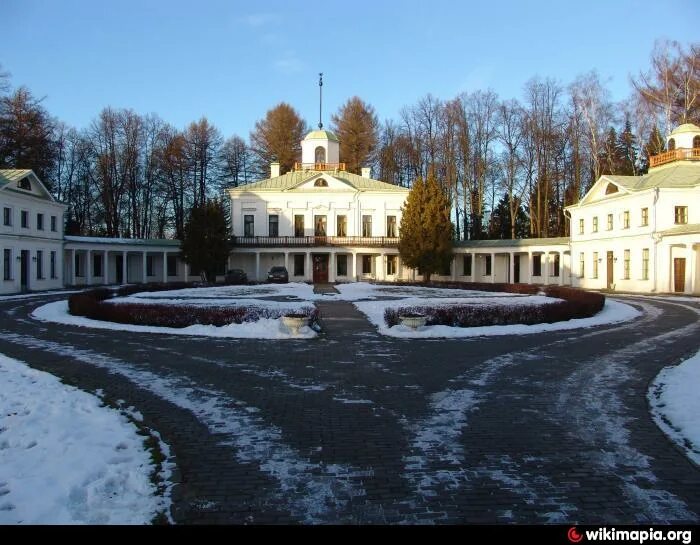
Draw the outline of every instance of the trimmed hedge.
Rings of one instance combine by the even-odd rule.
[[[172,284],[147,284],[135,286],[126,286],[116,289],[100,288],[76,294],[69,297],[68,304],[70,314],[97,320],[136,325],[176,328],[182,328],[194,325],[211,325],[219,327],[231,324],[240,324],[244,322],[254,322],[264,318],[276,319],[287,313],[285,310],[238,306],[218,307],[205,307],[186,305],[173,305],[130,303],[113,304],[110,300],[140,292],[172,290],[193,287],[193,284],[174,283]],[[309,316],[311,324],[318,319],[318,310],[311,306],[293,312]]]
[[[526,284],[493,284],[459,283],[428,283],[429,287],[513,293],[534,295],[541,294],[563,300],[539,305],[531,305],[461,304],[435,307],[421,306],[387,308],[383,317],[388,327],[400,324],[399,316],[409,313],[424,314],[427,318],[427,325],[445,325],[453,327],[472,327],[500,325],[551,323],[573,319],[590,317],[598,313],[604,307],[605,295],[562,286],[534,286]],[[419,285],[406,283],[402,285]]]

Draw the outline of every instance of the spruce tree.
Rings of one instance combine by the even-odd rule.
[[[182,259],[194,270],[199,271],[203,281],[214,281],[217,271],[226,260],[229,254],[228,237],[225,212],[222,204],[217,200],[211,200],[203,204],[193,208],[184,230],[184,234],[181,244]]]
[[[450,219],[450,202],[438,183],[432,171],[425,181],[420,177],[415,181],[402,210],[402,218],[400,230],[399,251],[402,261],[409,267],[417,269],[423,276],[423,282],[429,282],[431,275],[449,269],[452,258],[452,247],[454,227]]]

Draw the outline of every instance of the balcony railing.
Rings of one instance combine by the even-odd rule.
[[[358,247],[396,247],[399,241],[399,237],[363,237],[351,236],[347,237],[325,236],[314,236],[292,237],[287,236],[277,237],[265,237],[261,236],[247,237],[233,237],[232,244],[239,247],[308,247],[331,246],[349,247],[353,246]]]
[[[320,171],[342,171],[346,170],[346,163],[306,163],[296,162],[294,166],[295,171],[311,170]]]
[[[650,157],[650,167],[654,167],[680,160],[700,160],[700,148],[680,148]]]

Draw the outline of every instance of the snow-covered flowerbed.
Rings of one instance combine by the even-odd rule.
[[[97,397],[63,384],[53,375],[32,369],[19,361],[0,355],[0,524],[147,524],[167,509],[168,499],[157,496],[157,487],[152,481],[154,469],[142,435],[138,434],[137,427],[118,411],[105,407]]]
[[[317,332],[309,327],[303,327],[297,336],[292,335],[279,319],[263,318],[253,322],[234,323],[222,326],[206,325],[196,325],[180,328],[134,325],[96,320],[70,314],[68,310],[68,302],[64,300],[46,304],[34,310],[32,317],[44,321],[76,326],[141,333],[155,333],[175,335],[189,335],[226,338],[295,339],[309,339],[317,336]]]
[[[475,327],[453,327],[441,325],[430,326],[414,329],[401,325],[388,327],[385,321],[386,310],[397,306],[396,301],[389,301],[385,300],[354,302],[355,306],[368,317],[381,334],[399,338],[454,338],[483,336],[518,335],[591,327],[630,320],[639,316],[640,312],[629,305],[607,299],[603,310],[591,318],[574,319],[560,322],[529,325],[518,324]],[[537,300],[539,296],[531,296],[517,301],[521,304],[543,304]],[[441,300],[429,299],[423,299],[418,302],[424,306],[441,304]],[[403,300],[401,306],[408,306]]]
[[[700,350],[694,356],[676,366],[664,368],[652,383],[648,396],[655,422],[662,430],[686,452],[687,456],[697,464],[700,464],[700,397],[698,393],[700,386]]]

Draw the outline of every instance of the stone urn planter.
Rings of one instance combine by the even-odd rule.
[[[293,336],[297,336],[301,328],[308,325],[308,316],[301,314],[288,314],[281,317],[282,322],[287,328]]]
[[[417,314],[407,314],[399,316],[401,324],[415,330],[419,327],[424,327],[426,324],[427,318],[425,315]]]

